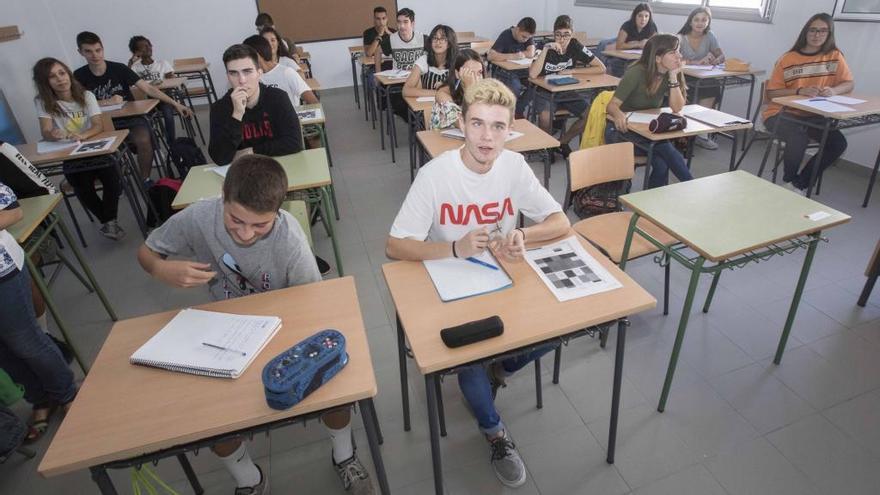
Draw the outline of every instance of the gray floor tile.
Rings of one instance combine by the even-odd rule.
[[[824,416],[864,447],[873,452],[876,457],[880,458],[880,428],[878,428],[877,420],[880,416],[880,389],[867,393],[828,409],[823,412]]]
[[[697,464],[685,468],[678,472],[649,484],[633,492],[633,495],[727,495],[726,491],[712,476],[706,468],[701,465]]]
[[[807,477],[797,469],[765,439],[759,438],[738,445],[732,449],[706,460],[704,464],[715,478],[730,495],[745,495],[749,494],[800,495],[817,494]]]

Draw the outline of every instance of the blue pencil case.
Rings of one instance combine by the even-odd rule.
[[[319,332],[298,343],[269,361],[263,369],[262,377],[267,403],[272,409],[283,410],[292,407],[334,377],[348,362],[345,337],[338,330],[328,329]]]
[[[546,80],[550,84],[561,86],[566,85],[578,84],[580,82],[577,78],[570,76],[566,76],[568,77],[563,77]]]

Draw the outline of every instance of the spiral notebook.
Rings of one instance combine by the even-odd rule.
[[[280,328],[282,323],[279,317],[229,314],[193,309],[183,309],[155,335],[136,351],[129,359],[132,364],[155,367],[178,372],[214,377],[237,378],[244,372]]]

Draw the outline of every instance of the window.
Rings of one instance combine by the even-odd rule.
[[[771,22],[776,0],[640,0],[644,2],[649,3],[655,13],[688,15],[694,7],[702,5],[712,7],[713,18],[767,23]],[[615,9],[630,10],[641,1],[637,0],[575,0],[575,5],[583,6],[613,8]]]

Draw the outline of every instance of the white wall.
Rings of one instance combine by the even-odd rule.
[[[777,59],[792,46],[800,30],[807,19],[815,13],[832,11],[835,0],[779,0],[772,24],[751,23],[715,19],[711,24],[726,55],[740,58],[752,63],[753,67],[765,69],[768,77]],[[836,38],[838,46],[844,53],[856,79],[856,91],[874,95],[880,93],[880,68],[874,47],[880,46],[880,23],[836,22]],[[588,35],[605,38],[615,36],[621,23],[629,18],[630,12],[621,10],[574,6],[574,0],[557,0],[556,13],[572,15],[577,30],[586,30]],[[850,146],[843,158],[872,168],[878,152],[878,129],[876,125],[846,132]],[[747,89],[736,89],[725,93],[724,110],[743,116],[748,94]],[[661,32],[678,32],[685,20],[685,16],[657,14],[655,20]]]

